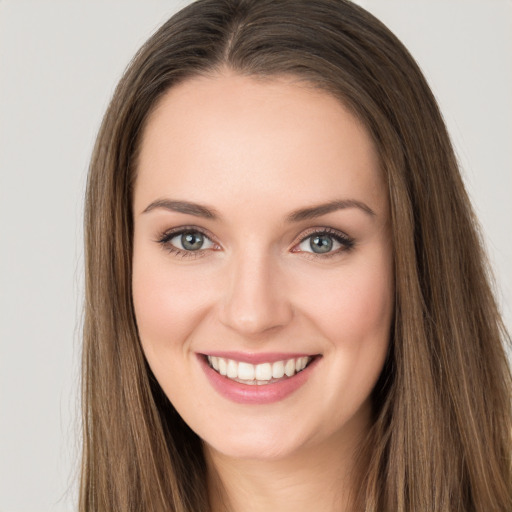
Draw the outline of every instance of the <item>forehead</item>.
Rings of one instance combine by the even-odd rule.
[[[247,200],[265,209],[265,204],[275,204],[276,200],[284,207],[292,208],[347,196],[371,202],[376,210],[386,209],[387,197],[375,147],[365,128],[340,101],[327,93],[289,78],[263,80],[231,74],[217,76],[192,78],[167,91],[149,118],[144,131],[140,149],[135,190],[135,211],[140,211],[158,196],[170,195],[175,198],[211,203],[228,208],[247,206]]]

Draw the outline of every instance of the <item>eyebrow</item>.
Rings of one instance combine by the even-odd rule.
[[[376,215],[374,211],[366,204],[360,201],[352,199],[347,199],[343,200],[336,200],[326,203],[306,208],[296,210],[287,216],[287,222],[298,222],[311,219],[325,215],[338,210],[350,208],[357,208],[372,217]]]
[[[377,214],[367,205],[360,201],[352,199],[346,199],[344,200],[334,200],[330,202],[296,210],[287,215],[286,221],[290,223],[313,219],[342,209],[357,208],[373,218]],[[142,213],[147,213],[155,209],[160,208],[176,212],[214,220],[220,219],[220,215],[213,208],[193,202],[165,199],[158,199],[149,204]]]
[[[158,208],[162,208],[167,210],[210,219],[218,219],[219,217],[218,213],[212,208],[196,203],[167,199],[158,199],[149,204],[142,213],[147,213]]]

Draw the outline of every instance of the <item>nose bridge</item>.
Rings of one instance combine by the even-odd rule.
[[[291,304],[284,288],[285,281],[282,276],[279,264],[270,252],[248,247],[233,255],[229,270],[229,279],[221,311],[221,320],[226,325],[242,334],[256,334],[265,332],[271,329],[284,326],[289,322],[293,314]]]

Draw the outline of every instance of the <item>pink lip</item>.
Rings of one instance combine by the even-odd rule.
[[[280,401],[284,399],[304,385],[321,358],[317,357],[303,370],[292,377],[286,378],[277,382],[263,385],[250,385],[239,383],[221,375],[210,367],[205,356],[198,353],[198,359],[205,374],[213,388],[221,395],[234,402],[244,404],[267,404]],[[271,359],[263,359],[267,362],[289,359],[293,357],[301,357],[284,353],[285,357],[273,357],[278,355],[283,356],[283,354],[266,354],[267,357],[271,355]],[[237,357],[229,357],[220,353],[207,354],[219,357],[225,357],[238,360],[239,361],[252,362],[247,359],[239,358],[241,354],[237,354]],[[230,352],[232,356],[236,353]]]

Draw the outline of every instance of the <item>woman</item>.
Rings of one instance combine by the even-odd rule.
[[[510,374],[502,343],[507,338],[492,295],[476,225],[443,121],[427,84],[407,51],[382,24],[359,7],[342,0],[203,0],[190,5],[168,21],[140,50],[119,84],[103,123],[91,164],[86,203],[86,314],[84,334],[84,451],[80,510],[255,511],[259,510],[504,511],[512,508]]]

